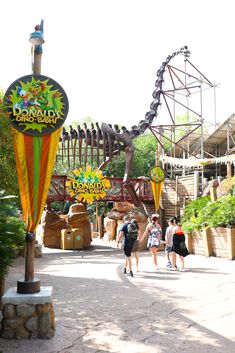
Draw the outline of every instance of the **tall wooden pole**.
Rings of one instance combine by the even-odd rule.
[[[35,255],[34,257],[35,251],[35,244],[36,234],[34,233],[27,233],[26,238],[26,244],[25,265],[25,281],[28,282],[34,282],[34,265]],[[33,68],[33,75],[40,75],[41,73],[41,59],[42,53],[41,46],[35,45],[33,47],[34,51]]]
[[[34,51],[33,69],[33,75],[40,75],[41,73],[41,60],[42,54],[41,52],[37,52],[37,46],[35,46]]]
[[[34,273],[35,251],[35,242],[36,234],[31,232],[26,233],[25,256],[25,277],[24,281],[17,281],[17,292],[21,294],[31,294],[40,292],[40,280],[34,278]],[[41,75],[41,65],[42,49],[42,45],[34,44],[32,46],[32,56],[33,54],[32,67],[33,75]],[[43,22],[41,22],[41,29],[39,25],[34,28],[40,35],[40,30],[44,31],[43,30]]]

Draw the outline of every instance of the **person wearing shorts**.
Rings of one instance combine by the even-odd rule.
[[[138,238],[134,243],[132,250],[132,256],[133,254],[135,258],[136,268],[136,272],[140,271],[139,270],[138,265],[139,267],[139,257],[140,241],[140,233],[138,233]]]
[[[125,275],[127,272],[128,267],[129,269],[129,273],[131,277],[133,277],[132,264],[132,260],[131,255],[132,251],[135,241],[128,241],[127,236],[127,226],[129,221],[129,217],[127,216],[125,216],[123,220],[124,220],[124,223],[120,226],[118,236],[117,243],[117,247],[120,242],[122,238],[123,240],[123,249],[125,257],[125,262],[123,272]]]
[[[174,219],[170,219],[168,222],[168,226],[166,230],[165,237],[166,246],[165,247],[165,251],[167,262],[166,267],[171,268],[172,266],[170,255],[172,253],[173,239],[173,235],[175,232],[176,227]]]
[[[151,221],[147,226],[142,236],[141,241],[147,236],[148,236],[148,240],[147,247],[149,248],[152,258],[153,265],[156,270],[160,270],[159,269],[157,262],[157,251],[160,246],[160,241],[162,236],[161,227],[159,223],[158,222],[159,215],[155,214],[154,213],[151,217]]]

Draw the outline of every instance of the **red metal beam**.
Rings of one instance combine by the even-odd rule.
[[[67,193],[66,186],[67,175],[53,175],[51,180],[51,184],[49,190],[47,198],[47,202],[49,203],[53,201],[64,201],[69,200],[74,201],[74,199]],[[131,197],[126,188],[123,182],[123,178],[111,177],[106,178],[110,181],[111,187],[107,191],[106,197],[99,201],[122,202],[128,201],[132,202]],[[127,181],[132,186],[141,202],[149,203],[154,201],[150,182],[148,178],[131,178]]]

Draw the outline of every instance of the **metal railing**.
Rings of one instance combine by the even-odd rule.
[[[47,202],[73,200],[73,198],[67,193],[66,186],[67,175],[53,175],[52,177],[50,186],[47,198]],[[126,188],[122,178],[111,177],[106,178],[110,181],[111,187],[107,190],[106,197],[99,201],[105,201],[122,202],[126,201],[130,202],[132,201],[131,197]],[[128,180],[128,184],[132,184],[138,198],[142,202],[153,202],[153,196],[152,191],[151,184],[148,178],[131,178]]]

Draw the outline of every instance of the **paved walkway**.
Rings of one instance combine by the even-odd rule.
[[[211,353],[219,352],[233,353],[235,349],[235,262],[217,258],[206,258],[201,256],[189,255],[186,259],[189,270],[185,273],[168,271],[165,267],[164,253],[159,253],[159,264],[161,269],[158,273],[152,269],[150,256],[148,252],[142,252],[140,256],[140,271],[132,278],[122,273],[123,256],[121,251],[116,249],[114,243],[107,243],[95,239],[92,251],[66,251],[51,249],[44,249],[44,255],[42,259],[36,259],[35,267],[36,277],[40,278],[43,286],[54,286],[54,297],[53,301],[56,318],[56,333],[54,338],[50,340],[24,340],[20,341],[0,339],[0,350],[4,353],[102,353],[110,352],[121,353]],[[17,280],[24,277],[24,259],[17,258],[7,280],[7,288],[16,286]]]

